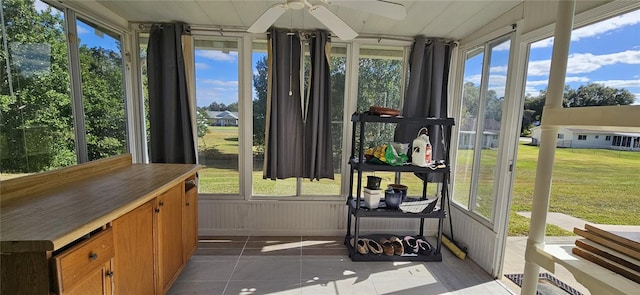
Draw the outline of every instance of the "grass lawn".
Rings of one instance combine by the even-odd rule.
[[[640,153],[594,149],[557,149],[554,169],[552,191],[549,211],[563,213],[595,223],[640,225],[640,174]],[[207,149],[208,160],[203,161],[206,167],[201,174],[201,192],[229,194],[239,194],[238,151],[238,127],[210,127],[211,132],[198,142],[200,150]],[[509,235],[527,235],[529,227],[529,219],[516,214],[517,211],[530,211],[531,207],[538,153],[538,147],[523,144],[519,148],[510,218]],[[254,162],[253,189],[255,195],[295,195],[296,179],[274,181],[262,179],[261,162]],[[336,195],[340,189],[341,174],[335,174],[335,180],[302,181],[302,194],[307,195]],[[482,197],[476,205],[479,212],[490,216],[491,195],[490,190],[491,177],[484,177],[480,185]],[[408,192],[409,196],[420,196],[422,189],[421,181],[410,173],[402,173],[402,183],[409,187]],[[395,173],[383,172],[363,174],[383,177],[382,186],[394,182]],[[495,164],[495,151],[485,150],[483,154],[483,167]],[[552,225],[547,225],[547,235],[570,235],[571,233]],[[435,195],[435,185],[428,186],[428,195]],[[460,153],[459,159],[471,156]],[[484,175],[492,175],[489,169]],[[363,186],[367,178],[363,177]]]

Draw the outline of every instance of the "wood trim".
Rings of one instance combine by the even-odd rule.
[[[97,160],[81,164],[59,169],[25,176],[7,180],[0,182],[0,206],[4,207],[10,204],[9,200],[23,197],[36,195],[46,191],[49,191],[57,187],[63,187],[67,184],[98,176],[110,172],[132,165],[131,153],[121,155]]]

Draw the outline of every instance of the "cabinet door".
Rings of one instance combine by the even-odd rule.
[[[184,262],[186,263],[193,254],[197,248],[198,242],[198,198],[197,187],[193,186],[185,192],[185,199],[183,203],[183,238]]]
[[[112,271],[112,261],[109,261],[100,267],[90,272],[85,274],[84,279],[76,284],[69,290],[61,293],[65,295],[109,295],[114,294],[113,291],[114,274]]]
[[[155,200],[144,204],[128,213],[113,221],[112,225],[112,229],[114,233],[114,246],[116,251],[114,267],[117,272],[115,282],[115,294],[138,294],[143,295],[150,294],[155,294],[154,273],[154,220]]]
[[[184,191],[184,187],[182,183],[157,196],[157,202],[158,244],[159,280],[161,293],[166,293],[177,275],[183,264],[182,233],[182,202]]]

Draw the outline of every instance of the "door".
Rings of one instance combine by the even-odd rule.
[[[198,243],[198,190],[197,186],[189,186],[184,194],[183,211],[183,235],[184,263],[186,263],[196,250]],[[195,179],[191,180],[195,182]]]
[[[499,275],[502,259],[503,246],[506,238],[509,199],[512,180],[512,167],[518,135],[520,109],[513,104],[520,101],[513,93],[508,73],[512,70],[513,56],[513,32],[506,32],[491,40],[461,48],[461,76],[457,78],[462,81],[457,109],[457,140],[453,141],[455,152],[451,216],[453,221],[454,239],[469,245],[469,255],[484,269],[495,276]]]
[[[177,275],[183,264],[182,231],[182,204],[184,189],[184,185],[182,183],[171,188],[157,197],[156,209],[157,213],[158,237],[158,246],[159,280],[161,293],[166,293]]]
[[[112,260],[110,260],[100,267],[86,274],[83,280],[76,284],[68,291],[63,292],[64,295],[109,295],[113,294],[114,274],[112,270]]]
[[[114,233],[114,245],[116,253],[114,261],[114,266],[118,273],[115,282],[115,294],[129,294],[150,295],[155,294],[154,269],[154,237],[153,235],[155,200],[152,200],[113,221],[112,225],[112,229]]]

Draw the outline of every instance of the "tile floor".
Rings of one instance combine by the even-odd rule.
[[[493,279],[469,259],[460,260],[443,247],[443,262],[353,262],[349,259],[342,237],[202,237],[197,251],[174,284],[169,294],[342,294],[488,294],[514,294],[500,282]]]

